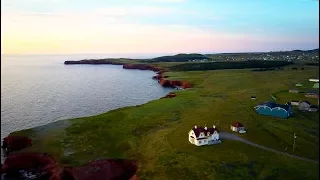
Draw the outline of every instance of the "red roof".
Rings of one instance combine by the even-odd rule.
[[[207,129],[206,131],[204,127],[199,127],[195,128],[195,126],[192,130],[194,131],[196,137],[200,137],[199,136],[202,131],[206,136],[208,131],[209,132],[211,133],[209,134],[213,134],[215,130],[216,131],[219,133],[219,130],[216,128],[207,128]]]
[[[241,123],[237,122],[233,122],[232,125],[234,127],[238,127],[236,128],[240,127],[244,127]]]

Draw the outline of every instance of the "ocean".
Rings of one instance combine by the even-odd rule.
[[[100,55],[1,55],[1,140],[11,132],[43,125],[60,120],[95,115],[122,107],[143,104],[162,97],[173,90],[170,88],[164,88],[159,85],[157,81],[152,79],[155,73],[151,71],[131,70],[127,70],[118,65],[64,65],[64,60],[79,60],[89,58],[106,58],[106,56]]]

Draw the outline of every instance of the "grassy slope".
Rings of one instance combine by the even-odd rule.
[[[186,80],[194,84],[195,88],[184,91],[177,91],[177,98],[156,100],[138,107],[126,107],[95,116],[68,120],[73,124],[63,130],[63,124],[59,129],[49,128],[37,128],[19,132],[14,134],[26,134],[32,136],[34,140],[34,145],[24,151],[34,151],[47,152],[55,155],[62,165],[77,165],[85,163],[92,159],[101,158],[133,158],[138,160],[141,168],[138,173],[141,179],[264,179],[319,179],[318,172],[319,165],[305,162],[258,149],[242,143],[233,141],[225,141],[221,144],[212,146],[196,147],[188,142],[187,133],[194,125],[208,125],[217,124],[218,128],[224,131],[229,131],[229,125],[231,121],[241,121],[248,129],[248,133],[240,136],[256,143],[282,151],[287,147],[287,152],[292,153],[292,136],[295,131],[297,135],[295,154],[301,156],[317,160],[319,156],[319,125],[318,118],[320,113],[301,113],[297,111],[294,117],[287,120],[258,115],[254,112],[253,107],[258,103],[270,99],[270,94],[289,88],[296,82],[301,82],[318,74],[318,67],[310,67],[303,71],[288,70],[280,71],[252,72],[248,70],[229,70],[182,72],[167,72],[170,78]],[[250,100],[251,94],[259,98],[255,101]]]

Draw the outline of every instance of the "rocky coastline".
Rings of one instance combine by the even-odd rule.
[[[89,177],[94,177],[97,179],[128,179],[132,180],[137,179],[136,175],[137,167],[136,161],[123,159],[105,159],[93,161],[85,166],[77,167],[63,167],[59,166],[54,157],[45,153],[19,152],[19,151],[28,147],[32,146],[32,140],[28,137],[14,136],[10,135],[3,139],[3,143],[2,147],[7,157],[4,164],[1,164],[1,175],[9,176],[9,178],[24,179],[28,178],[37,179],[50,179],[54,180],[65,179],[72,179],[77,180],[89,175],[82,173],[95,169],[99,169],[99,172],[91,172]],[[152,78],[158,81],[162,87],[184,88],[183,89],[192,87],[190,83],[183,81],[165,79],[170,76],[163,75],[167,70],[167,69],[146,64],[127,64],[119,62],[114,62],[106,60],[82,60],[78,61],[65,61],[64,65],[81,64],[99,64],[122,65],[124,69],[152,70],[158,74]],[[168,98],[173,98],[177,96],[176,94],[172,92],[159,99]],[[115,173],[109,173],[111,172],[117,172]]]

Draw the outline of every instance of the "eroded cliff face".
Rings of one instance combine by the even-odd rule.
[[[191,84],[185,81],[171,80],[164,79],[170,77],[168,76],[163,75],[163,73],[166,72],[166,69],[157,67],[151,65],[145,64],[124,64],[123,67],[125,69],[132,69],[147,70],[151,70],[157,72],[157,75],[152,77],[154,78],[152,79],[157,79],[160,84],[164,87],[180,87],[184,89],[193,87],[191,85]]]
[[[124,180],[137,179],[136,173],[137,171],[137,166],[136,161],[132,160],[122,159],[105,159],[93,161],[86,165],[77,167],[64,167],[59,165],[53,156],[49,155],[45,153],[25,152],[18,153],[10,153],[1,167],[1,174],[4,174],[4,179],[35,179],[58,180],[83,180],[94,179],[101,180],[122,179]],[[28,141],[28,137],[22,137],[18,138],[11,138],[11,143],[15,144],[21,142],[21,139],[27,139],[26,142]]]
[[[174,80],[167,80],[162,78],[162,79],[159,80],[159,82],[162,86],[167,87],[180,87],[184,89],[190,88],[192,87],[191,84],[187,83],[189,82]]]

